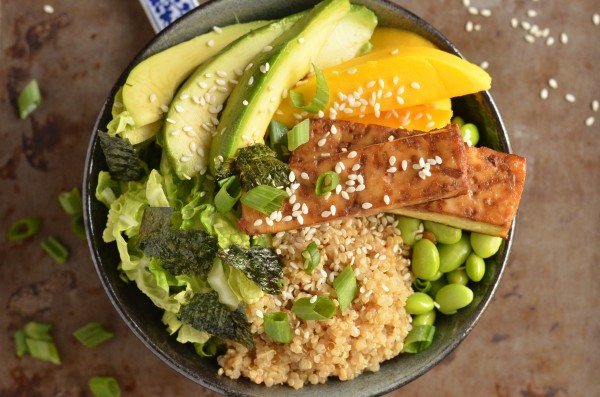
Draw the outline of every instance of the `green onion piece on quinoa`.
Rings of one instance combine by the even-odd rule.
[[[305,271],[306,274],[311,274],[320,262],[321,257],[320,252],[316,243],[315,242],[311,242],[302,253],[302,258],[304,259]]]
[[[8,241],[22,240],[30,237],[36,234],[39,230],[41,226],[42,220],[38,217],[28,217],[17,220],[13,223],[9,228],[7,235]]]
[[[33,79],[25,86],[18,96],[17,103],[19,111],[19,115],[21,119],[27,118],[32,112],[36,110],[41,103],[41,95],[37,81]]]
[[[260,185],[248,191],[245,195],[241,197],[241,202],[246,206],[254,209],[264,214],[269,215],[275,211],[279,210],[283,204],[283,200],[288,197],[287,193],[285,191],[266,185]]]
[[[310,136],[310,132],[309,127],[310,127],[310,123],[309,119],[306,119],[301,122],[295,125],[292,130],[287,133],[288,149],[290,152],[294,150],[303,144],[309,141]]]
[[[68,248],[59,241],[53,236],[49,236],[48,238],[41,243],[41,247],[59,264],[65,264],[69,256],[69,252]]]
[[[264,325],[265,333],[274,341],[280,343],[288,343],[292,341],[291,333],[291,329],[289,321],[288,314],[284,312],[276,312],[274,313],[265,313],[263,317],[264,319]]]
[[[232,176],[224,180],[220,185],[221,187],[215,197],[215,204],[216,210],[220,213],[226,213],[230,211],[241,197],[241,184],[240,179],[236,176]]]
[[[304,320],[326,320],[332,318],[337,308],[335,304],[331,299],[324,297],[318,297],[314,296],[310,298],[307,297],[298,299],[292,306],[291,310],[295,315]]]
[[[115,378],[111,377],[93,377],[88,380],[88,385],[94,397],[120,397],[121,393],[119,385]]]
[[[290,102],[295,107],[310,113],[317,113],[325,109],[329,101],[329,91],[327,82],[321,70],[313,64],[316,81],[316,92],[314,97],[309,104],[305,104],[305,99],[302,93],[292,90],[289,91]]]
[[[97,346],[112,338],[114,334],[105,328],[101,323],[97,322],[91,322],[73,332],[73,336],[83,345],[88,348],[92,348]]]
[[[339,176],[336,172],[332,171],[328,171],[321,174],[318,178],[316,182],[315,189],[315,193],[319,196],[324,195],[332,191],[336,188],[339,183]]]
[[[341,312],[345,311],[355,297],[357,290],[357,286],[355,274],[350,264],[344,268],[344,270],[333,280],[333,286],[337,294],[337,297]]]
[[[435,326],[431,325],[419,325],[412,328],[412,329],[408,334],[404,343],[403,352],[410,353],[418,353],[423,351],[427,349],[431,344],[433,340],[435,332]]]

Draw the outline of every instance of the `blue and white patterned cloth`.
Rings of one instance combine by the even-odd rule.
[[[146,13],[156,33],[160,31],[180,17],[197,6],[198,6],[198,0],[139,0]]]

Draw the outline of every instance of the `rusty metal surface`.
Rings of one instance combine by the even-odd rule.
[[[556,1],[507,0],[471,0],[472,5],[492,10],[492,16],[470,15],[459,0],[405,0],[401,4],[439,27],[473,63],[488,62],[493,81],[492,92],[510,133],[513,150],[528,159],[528,173],[510,263],[496,297],[473,332],[457,350],[432,371],[390,396],[443,396],[551,397],[600,395],[600,316],[595,315],[600,301],[598,268],[600,232],[600,113],[593,113],[589,102],[600,97],[600,27],[592,24],[592,14],[600,12],[597,0],[581,0],[574,4]],[[0,396],[88,396],[87,379],[97,374],[117,377],[126,396],[214,396],[168,368],[138,341],[116,314],[100,285],[85,244],[69,231],[69,221],[56,200],[58,193],[81,185],[86,146],[97,112],[121,70],[154,34],[137,1],[53,0],[54,14],[45,13],[39,0],[1,0],[0,11],[0,259]],[[12,338],[13,331],[30,320],[54,322],[53,333],[64,363],[60,367],[26,358],[16,359]],[[115,331],[116,338],[93,350],[84,349],[70,334],[74,329],[90,321],[103,321]],[[28,120],[18,120],[15,104],[17,93],[33,77],[40,82],[43,104]],[[38,237],[22,242],[6,242],[5,231],[14,220],[29,215],[43,216],[44,224]],[[58,265],[38,247],[41,240],[52,233],[71,247],[71,258],[65,266]],[[512,17],[549,29],[556,42],[548,47],[541,38],[527,44],[522,28],[511,28]],[[596,115],[595,125],[586,128],[583,120]],[[569,92],[577,97],[575,103],[568,103],[563,96]],[[559,42],[560,32],[568,33],[568,44]],[[556,78],[558,89],[548,87],[548,78]],[[543,101],[538,94],[546,87],[550,97]],[[471,20],[475,30],[468,34],[464,27]],[[529,9],[537,10],[538,16],[526,16]]]

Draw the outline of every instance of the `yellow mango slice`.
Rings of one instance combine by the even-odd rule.
[[[424,47],[407,47],[395,54],[391,54],[389,50],[380,50],[327,69],[323,70],[331,96],[322,116],[334,119],[343,112],[351,117],[372,113],[377,113],[435,102],[440,100],[469,94],[489,89],[491,85],[491,77],[481,68],[457,56],[436,49]],[[289,126],[303,118],[302,113],[292,105],[288,96],[281,104],[274,118]],[[296,84],[295,90],[303,94],[307,102],[311,100],[315,93],[316,79],[312,76]]]
[[[437,48],[433,43],[421,36],[413,32],[400,29],[385,27],[377,27],[373,33],[370,40],[373,45],[373,50],[394,49],[404,47],[422,47]]]
[[[380,113],[379,117],[372,113],[351,118],[342,118],[346,120],[366,124],[373,124],[391,127],[392,128],[403,128],[409,130],[429,131],[447,126],[449,124],[453,114],[452,110],[436,108],[429,105],[416,105],[416,106],[400,109],[394,109]]]

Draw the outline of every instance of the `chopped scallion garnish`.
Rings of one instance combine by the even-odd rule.
[[[217,353],[219,347],[214,338],[210,338],[207,342],[203,343],[194,343],[195,352],[202,357],[214,357]]]
[[[288,197],[288,195],[285,191],[266,185],[260,185],[248,191],[241,199],[242,204],[246,206],[254,209],[264,214],[269,215],[275,211],[281,209],[284,199]]]
[[[31,357],[41,360],[51,362],[60,366],[61,362],[56,346],[53,341],[42,340],[38,340],[27,337],[26,340],[27,348]]]
[[[435,332],[435,326],[431,325],[419,325],[413,327],[411,331],[408,334],[404,343],[403,352],[410,353],[418,353],[423,351],[427,349],[431,344],[433,340]]]
[[[272,120],[269,125],[269,134],[270,146],[273,150],[277,151],[278,146],[287,144],[287,137],[288,129],[286,125],[282,123],[275,120]]]
[[[289,91],[290,100],[293,106],[310,113],[316,113],[325,109],[329,101],[329,91],[327,82],[321,70],[313,64],[316,81],[316,91],[315,95],[309,104],[305,104],[305,99],[302,93],[292,90]]]
[[[41,246],[57,263],[62,264],[66,263],[69,256],[69,252],[68,248],[59,241],[53,236],[49,236],[48,238],[41,243]]]
[[[73,233],[77,236],[82,239],[86,239],[86,234],[84,225],[83,221],[83,217],[82,215],[77,217],[72,217],[71,222],[71,229]]]
[[[316,182],[315,189],[315,193],[320,196],[328,193],[334,190],[339,183],[339,176],[336,172],[332,171],[328,171],[321,174],[318,178]]]
[[[31,338],[37,340],[52,341],[52,337],[50,333],[52,328],[52,324],[48,323],[43,323],[39,322],[31,321],[24,326],[23,330],[27,338]]]
[[[303,258],[305,267],[305,274],[311,274],[318,265],[319,265],[321,257],[320,252],[316,243],[315,242],[311,242],[302,253]]]
[[[59,194],[58,199],[61,206],[65,212],[69,215],[74,216],[80,216],[83,212],[83,207],[81,195],[80,190],[76,187],[69,192],[63,192]]]
[[[289,131],[287,135],[288,147],[289,151],[293,151],[300,146],[305,143],[309,141],[310,135],[310,122],[307,118],[301,122],[295,125],[292,130]]]
[[[92,348],[97,346],[112,338],[114,334],[105,328],[101,323],[97,322],[92,322],[78,329],[73,332],[73,336],[83,345],[88,348]]]
[[[32,112],[36,110],[41,103],[41,95],[37,81],[34,79],[27,84],[19,94],[17,102],[19,111],[19,115],[21,119],[27,118]]]
[[[235,175],[226,179],[221,185],[221,187],[215,197],[215,206],[218,212],[222,213],[226,213],[230,211],[234,206],[240,198],[241,194],[241,183],[239,178]]]
[[[331,299],[324,297],[318,297],[317,299],[305,297],[297,300],[293,305],[291,309],[293,313],[300,318],[306,320],[326,320],[332,317],[337,309],[336,305]]]
[[[291,330],[289,321],[288,314],[284,312],[277,312],[273,313],[264,313],[264,326],[265,332],[273,341],[281,343],[287,343],[291,342]]]
[[[115,378],[111,377],[93,377],[88,380],[88,385],[94,397],[120,397],[121,393],[119,385]]]
[[[38,217],[28,217],[15,221],[10,227],[7,236],[9,241],[20,240],[25,239],[34,235],[38,232],[41,226],[41,219]]]
[[[26,335],[23,329],[17,330],[14,334],[15,351],[18,358],[25,356],[24,355],[28,353],[29,353],[26,342]]]
[[[337,298],[339,303],[340,309],[343,312],[350,304],[356,295],[357,289],[356,277],[352,268],[349,264],[333,281],[333,286],[337,294]]]

